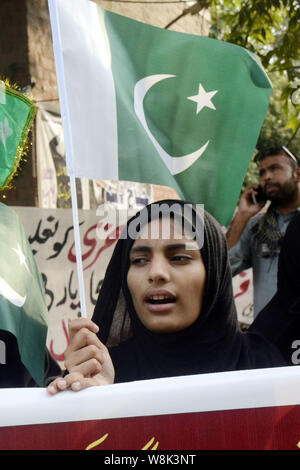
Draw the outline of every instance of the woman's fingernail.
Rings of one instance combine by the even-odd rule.
[[[74,382],[72,385],[72,390],[76,391],[80,390],[81,386],[80,382]]]
[[[67,384],[65,380],[59,380],[57,383],[58,387],[61,389],[65,389],[67,386]]]
[[[57,393],[56,392],[56,388],[53,386],[51,385],[47,387],[47,389],[48,393],[53,394]]]

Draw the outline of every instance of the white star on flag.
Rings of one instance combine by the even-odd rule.
[[[26,258],[19,245],[18,243],[18,248],[13,248],[13,251],[15,251],[19,258],[20,264],[20,265],[24,265],[28,272],[30,272],[26,261]]]
[[[206,92],[201,83],[199,85],[198,94],[193,96],[188,97],[187,99],[194,101],[197,103],[197,107],[196,114],[198,114],[205,106],[214,110],[216,109],[214,105],[211,100],[214,95],[219,91],[215,90],[210,92]]]

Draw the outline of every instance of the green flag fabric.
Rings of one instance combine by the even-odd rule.
[[[0,275],[0,330],[8,331],[14,335],[17,341],[21,360],[37,384],[43,387],[44,381],[47,326],[47,308],[45,300],[44,286],[23,228],[16,213],[10,208],[0,203],[0,250],[1,254]]]
[[[36,110],[35,106],[30,99],[10,86],[7,81],[0,81],[0,188],[3,189],[9,186],[14,175],[19,165],[22,156],[26,150],[28,133],[31,127],[35,114]]]
[[[86,0],[49,0],[54,45],[66,140],[68,173],[81,177],[128,180],[172,186],[181,197],[195,203],[203,204],[222,224],[227,225],[231,219],[268,105],[272,88],[269,79],[254,56],[239,46],[208,38],[156,28],[104,10],[94,3]]]

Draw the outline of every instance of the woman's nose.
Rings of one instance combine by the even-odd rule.
[[[169,274],[168,265],[166,261],[160,258],[157,258],[152,260],[149,266],[148,277],[149,281],[152,282],[167,282],[170,278]]]

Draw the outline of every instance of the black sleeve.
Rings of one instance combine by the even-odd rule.
[[[0,329],[0,388],[37,387],[37,385],[26,368],[21,361],[16,338],[9,332]],[[45,362],[45,386],[56,377],[62,375],[62,371],[59,365],[51,355],[46,347]],[[6,346],[1,349],[1,345]]]

